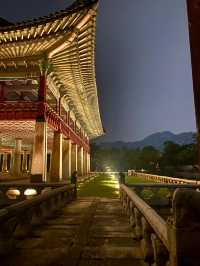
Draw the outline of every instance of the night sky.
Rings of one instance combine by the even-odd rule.
[[[103,125],[107,133],[103,140],[114,140],[135,141],[155,132],[169,130],[175,133],[186,131],[195,131],[195,121],[189,46],[185,0],[101,0],[97,21],[97,34],[96,67],[98,91]],[[7,0],[1,4],[0,16],[11,21],[19,21],[48,14],[64,8],[73,1],[55,0],[36,0],[32,1],[22,0],[15,1]]]

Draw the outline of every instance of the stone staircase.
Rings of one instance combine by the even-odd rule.
[[[17,240],[16,248],[10,257],[1,258],[1,266],[9,266],[57,266],[66,265],[73,266],[84,266],[88,265],[95,266],[142,266],[147,265],[143,261],[139,243],[135,238],[132,230],[129,224],[128,219],[122,212],[121,204],[118,199],[94,198],[81,198],[76,201],[66,206],[63,210],[58,212],[42,226],[34,228],[31,236],[27,239]]]

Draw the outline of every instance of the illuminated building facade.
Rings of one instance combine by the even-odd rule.
[[[90,149],[89,140],[103,134],[102,126],[99,111],[95,73],[95,50],[96,16],[98,4],[96,0],[77,1],[68,8],[54,14],[31,21],[16,24],[2,23],[0,29],[0,109],[1,171],[6,173],[8,171],[15,176],[19,176],[24,172],[30,171],[32,182],[51,181],[58,181],[67,179],[73,171],[77,170],[79,175],[86,175],[90,170]]]

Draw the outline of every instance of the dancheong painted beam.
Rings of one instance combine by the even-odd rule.
[[[8,146],[15,147],[16,139],[22,138],[23,142],[22,147],[30,148],[33,143],[33,157],[36,156],[36,150],[41,149],[39,158],[44,153],[43,161],[46,162],[46,155],[43,150],[47,148],[52,149],[52,153],[59,138],[56,134],[62,134],[62,138],[71,141],[73,145],[84,148],[84,151],[89,154],[89,139],[103,135],[103,130],[100,117],[97,93],[95,73],[95,53],[96,16],[98,5],[98,1],[94,0],[83,0],[77,1],[68,8],[49,16],[30,21],[15,24],[9,23],[4,20],[0,20],[0,123],[1,129],[0,134],[2,149]],[[42,134],[42,142],[37,144],[38,138]],[[33,174],[37,174],[37,170],[33,170]],[[34,162],[32,162],[32,168],[34,168]],[[42,174],[40,170],[38,174]],[[42,173],[44,179],[45,174]]]

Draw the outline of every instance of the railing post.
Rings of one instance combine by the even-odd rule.
[[[1,221],[0,219],[0,255],[4,255],[8,253],[13,249],[15,245],[14,240],[13,233],[15,229],[17,222],[17,221],[14,217],[13,219],[9,219],[6,221]],[[3,210],[0,210],[0,218],[7,214],[7,212],[5,209],[1,209]]]
[[[134,208],[135,218],[136,225],[135,228],[135,232],[136,238],[140,240],[142,237],[142,225],[141,220],[142,216],[140,212],[139,212],[137,208]]]
[[[200,255],[199,249],[200,245],[200,209],[199,205],[200,199],[200,193],[196,191],[188,189],[177,189],[174,194],[172,206],[173,211],[173,215],[168,222],[168,234],[170,257],[170,266],[179,266],[188,265],[193,266],[199,265]]]
[[[31,233],[32,229],[31,220],[32,222],[32,211],[31,209],[26,211],[22,212],[18,218],[18,224],[14,234],[16,238],[18,238],[22,239],[26,237]]]
[[[130,203],[130,215],[129,219],[131,227],[134,228],[136,224],[135,223],[134,207],[134,205],[132,201]]]
[[[147,262],[152,263],[153,261],[153,248],[152,246],[151,235],[153,231],[151,227],[148,223],[144,217],[142,217],[142,231],[143,231],[142,235],[143,237],[141,241],[141,246],[143,254],[144,260]]]
[[[152,242],[154,257],[154,262],[152,266],[163,266],[170,265],[166,262],[168,262],[168,257],[169,259],[168,253],[165,247],[158,237],[154,234],[152,234],[151,238]],[[175,266],[173,265],[169,264],[171,265],[169,266]]]

